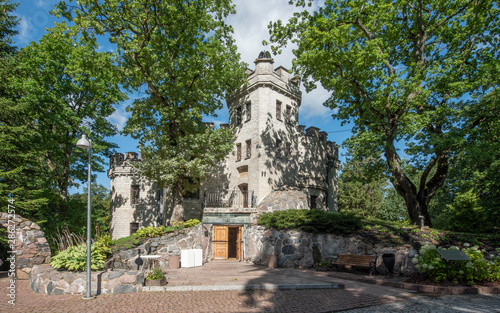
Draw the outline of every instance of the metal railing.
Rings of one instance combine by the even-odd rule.
[[[226,190],[224,191],[218,190],[213,191],[209,190],[205,190],[203,198],[203,207],[216,208],[252,208],[256,207],[256,198],[253,191],[236,189],[234,190]]]

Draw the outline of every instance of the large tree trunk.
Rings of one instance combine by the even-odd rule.
[[[419,201],[416,195],[410,194],[399,194],[404,198],[409,216],[412,223],[415,224],[420,225],[420,216],[424,217],[424,225],[432,226],[432,222],[429,215],[427,205],[428,201]]]
[[[401,167],[402,163],[400,158],[396,151],[393,140],[390,137],[386,140],[385,155],[388,167],[392,175],[391,182],[397,192],[405,201],[407,209],[411,222],[420,226],[420,216],[424,216],[424,225],[428,226],[432,226],[432,222],[428,212],[428,205],[435,193],[443,184],[446,178],[448,171],[448,150],[444,150],[436,153],[434,158],[431,159],[422,173],[419,179],[420,181],[418,189],[408,177]],[[428,176],[433,172],[432,178]]]
[[[183,202],[182,187],[182,183],[183,182],[179,181],[171,187],[171,193],[170,197],[166,196],[164,198],[164,225],[173,225],[174,222],[184,222],[184,211]]]

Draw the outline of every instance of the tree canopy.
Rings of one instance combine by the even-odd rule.
[[[346,162],[342,165],[339,179],[338,204],[340,212],[349,212],[364,216],[377,217],[381,208],[383,199],[384,186],[387,185],[387,181],[381,173],[374,175],[374,171],[371,171],[370,167],[378,162],[373,157],[365,158],[359,158],[348,151],[346,155]]]
[[[12,54],[16,51],[16,47],[11,44],[13,44],[12,37],[18,33],[15,28],[18,24],[19,19],[15,16],[10,13],[17,8],[18,4],[13,3],[9,0],[0,0],[0,56],[4,56],[6,54]]]
[[[129,110],[133,113],[123,131],[139,141],[142,162],[137,163],[141,173],[163,187],[170,187],[175,197],[182,202],[182,193],[197,188],[200,179],[204,178],[209,168],[224,158],[231,149],[231,131],[224,129],[213,130],[202,122],[202,115],[213,115],[216,110],[222,107],[222,101],[227,93],[239,87],[243,82],[245,65],[241,63],[232,36],[232,28],[223,21],[234,9],[230,1],[158,1],[154,0],[126,1],[107,0],[103,1],[82,0],[73,6],[71,2],[58,4],[60,13],[90,33],[106,34],[120,56],[117,64],[121,67],[124,86],[140,92],[140,97],[135,100]]]
[[[106,118],[114,112],[113,105],[126,98],[118,85],[113,53],[97,52],[97,44],[94,40],[82,36],[76,27],[69,27],[63,22],[48,31],[38,43],[33,42],[15,54],[15,72],[4,82],[11,102],[1,102],[0,115],[1,160],[2,172],[0,182],[2,202],[9,196],[16,198],[18,213],[41,221],[57,214],[65,214],[68,207],[68,188],[77,185],[79,181],[86,181],[87,152],[77,148],[75,144],[84,132],[93,142],[93,171],[102,171],[105,160],[115,146],[104,139],[116,133],[116,129]]]
[[[278,51],[290,42],[296,43],[294,69],[302,78],[308,91],[314,89],[318,83],[333,93],[324,105],[339,110],[333,115],[344,122],[353,121],[358,150],[367,155],[382,152],[395,189],[405,200],[411,222],[417,223],[419,214],[424,216],[426,225],[431,225],[428,209],[429,202],[444,183],[448,173],[451,158],[465,146],[472,130],[494,118],[492,107],[487,105],[489,97],[497,92],[499,72],[499,9],[496,2],[488,0],[417,0],[368,2],[359,0],[327,0],[317,12],[298,12],[286,24],[281,21],[272,22],[269,27],[274,51]],[[404,157],[409,159],[411,167],[420,173],[416,183],[412,182],[401,164]],[[404,153],[396,148],[401,141],[407,144]],[[304,6],[307,1],[290,1],[298,6]]]

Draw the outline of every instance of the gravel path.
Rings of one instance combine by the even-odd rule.
[[[500,312],[500,295],[460,295],[452,296],[448,295],[439,297],[423,296],[407,300],[399,301],[387,304],[358,309],[348,310],[343,312],[356,313],[385,313],[389,312],[422,313],[444,313],[453,312],[468,313],[472,312],[483,313],[487,312],[490,313]]]

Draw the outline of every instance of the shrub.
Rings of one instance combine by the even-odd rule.
[[[262,214],[258,219],[258,224],[262,225],[269,228],[274,228],[279,230],[290,229],[300,230],[312,233],[318,233],[351,234],[362,227],[361,217],[351,213],[335,213],[316,210],[299,210],[292,209],[288,210],[276,211]]]
[[[179,221],[175,221],[173,222],[172,223],[172,227],[173,227],[175,231],[180,231],[184,226],[184,222]]]
[[[134,247],[140,244],[140,239],[139,239],[137,234],[132,234],[132,235],[118,239],[114,242],[112,249],[116,251],[116,250],[129,249]]]
[[[50,265],[57,269],[64,269],[72,271],[82,271],[86,269],[87,253],[87,246],[83,244],[81,245],[76,245],[70,246],[66,249],[60,252],[55,256],[51,258]],[[113,242],[109,234],[101,237],[91,245],[91,270],[99,270],[103,269],[107,257],[111,251],[109,247]]]
[[[470,257],[471,261],[457,261],[452,265],[446,264],[446,260],[444,260],[436,250],[437,246],[427,244],[419,250],[420,254],[415,256],[412,261],[423,273],[435,282],[439,282],[445,280],[452,281],[456,283],[461,282],[467,282],[467,284],[472,285],[476,282],[487,281],[496,281],[500,280],[500,256],[495,257],[491,256],[491,260],[486,260],[484,256],[485,251],[480,249],[476,246],[470,247],[470,244],[464,244],[463,252]],[[449,250],[461,250],[457,247],[450,247]],[[445,250],[444,247],[439,249]]]
[[[186,221],[183,226],[185,228],[189,228],[197,225],[201,223],[202,222],[197,219],[191,219],[187,221]]]
[[[157,237],[162,236],[165,232],[165,227],[163,226],[155,227],[151,226],[150,226],[137,230],[136,235],[140,238],[153,237]]]
[[[165,233],[170,233],[175,231],[175,228],[171,226],[166,226],[165,229]]]

